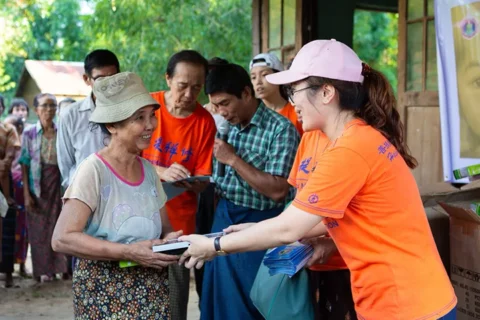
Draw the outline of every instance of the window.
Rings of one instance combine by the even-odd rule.
[[[433,0],[407,0],[406,39],[406,72],[405,91],[438,91],[437,75],[436,42],[435,36],[434,11]]]
[[[263,30],[264,28],[262,43],[262,51],[270,52],[276,54],[282,62],[287,63],[292,59],[296,51],[297,17],[297,5],[301,4],[301,0],[269,0],[264,2],[263,15]]]

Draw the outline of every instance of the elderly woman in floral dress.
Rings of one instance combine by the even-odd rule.
[[[38,282],[52,280],[58,272],[67,277],[67,261],[65,255],[53,252],[50,243],[54,228],[62,207],[61,198],[61,177],[57,162],[56,140],[57,134],[54,121],[57,105],[56,97],[47,93],[41,93],[34,98],[34,107],[39,119],[37,123],[25,128],[22,140],[22,149],[19,162],[22,166],[25,208],[27,215],[27,225],[29,241],[31,245],[33,275]]]
[[[108,145],[82,162],[64,196],[64,207],[58,221],[52,242],[54,250],[79,257],[74,269],[73,280],[74,306],[75,319],[170,319],[168,288],[167,266],[178,262],[178,257],[152,252],[152,246],[171,238],[177,238],[182,232],[170,233],[171,228],[164,205],[167,199],[154,167],[146,160],[139,157],[140,152],[149,146],[152,134],[158,124],[154,111],[160,107],[150,95],[140,78],[135,73],[125,72],[96,80],[93,89],[96,100],[96,107],[89,121],[97,124],[110,138]],[[121,268],[119,263],[123,260],[136,262],[136,266]]]

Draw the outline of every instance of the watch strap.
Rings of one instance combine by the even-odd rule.
[[[222,251],[220,244],[220,240],[221,236],[217,237],[214,240],[214,245],[215,251],[220,252],[218,251]]]

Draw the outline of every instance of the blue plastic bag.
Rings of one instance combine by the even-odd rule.
[[[311,299],[307,270],[303,269],[301,270],[291,278],[285,274],[278,274],[270,276],[268,267],[267,268],[262,261],[250,293],[250,297],[253,303],[266,320],[274,319],[279,320],[286,319],[290,320],[295,319],[310,320],[314,320],[314,311]]]

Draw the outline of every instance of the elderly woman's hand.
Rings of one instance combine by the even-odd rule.
[[[138,263],[143,266],[152,268],[161,269],[177,262],[179,258],[179,256],[156,253],[152,251],[152,247],[155,245],[161,244],[165,242],[165,240],[147,240],[128,245],[129,249],[127,255],[127,260],[133,261]]]
[[[190,175],[190,171],[183,166],[177,163],[173,163],[170,167],[162,171],[160,173],[158,169],[157,172],[162,180],[169,182],[172,182],[188,178]]]
[[[214,243],[214,239],[210,238],[200,235],[190,235],[186,236],[183,236],[178,239],[181,241],[186,241],[190,243],[189,247],[181,257],[179,263],[180,264],[185,264],[185,268],[191,269],[195,266],[198,270],[203,266],[204,262],[212,260],[217,254],[215,250]]]

